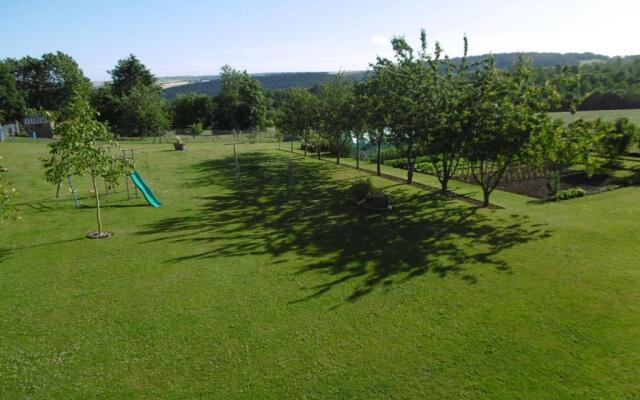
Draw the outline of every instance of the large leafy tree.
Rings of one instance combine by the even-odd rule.
[[[112,77],[111,86],[111,91],[116,96],[121,96],[129,94],[134,88],[141,87],[150,87],[156,85],[157,81],[155,77],[151,72],[135,55],[131,54],[127,58],[119,60],[113,70],[108,71]]]
[[[320,113],[319,123],[320,131],[336,156],[336,163],[340,164],[340,157],[345,148],[351,142],[351,133],[353,126],[353,107],[355,100],[354,82],[345,78],[343,74],[338,74],[321,85],[319,93]]]
[[[467,73],[468,67],[466,59],[468,51],[468,44],[466,36],[464,42],[464,54],[458,63],[452,63],[447,59],[443,60],[439,57],[440,49],[436,43],[436,57],[428,60],[427,67],[431,68],[432,72],[430,79],[431,95],[427,101],[432,101],[428,111],[433,117],[427,121],[431,126],[424,138],[425,142],[424,146],[434,170],[435,175],[438,179],[441,186],[441,192],[446,195],[449,182],[456,173],[464,154],[467,143],[467,137],[464,127],[464,120],[469,102],[470,88]]]
[[[389,70],[382,65],[375,64],[367,80],[358,86],[356,101],[360,104],[359,108],[362,116],[363,125],[363,129],[367,131],[370,139],[376,146],[376,165],[377,175],[381,176],[381,165],[382,161],[381,152],[382,148],[390,133],[389,129],[394,111],[387,97],[392,79],[388,76]]]
[[[6,63],[13,72],[17,87],[24,97],[27,107],[36,110],[42,110],[54,112],[62,112],[66,107],[75,94],[88,95],[91,89],[91,84],[72,57],[61,52],[44,54],[41,58],[25,57],[18,60],[7,60]]]
[[[142,86],[138,86],[133,88],[129,93],[123,96],[118,99],[118,122],[115,128],[120,135],[127,136],[141,136],[143,137],[160,135],[170,127],[170,122],[168,109],[166,101],[162,97],[160,92],[156,87]]]
[[[221,68],[221,75],[222,89],[220,94],[216,100],[216,126],[223,129],[242,129],[259,128],[264,126],[266,122],[267,106],[267,100],[261,83],[251,76],[245,71],[240,72],[227,65]]]
[[[98,111],[100,121],[108,123],[111,129],[123,136],[155,136],[163,134],[170,125],[170,116],[167,103],[162,96],[161,88],[157,84],[156,79],[146,67],[133,54],[128,57],[118,61],[113,70],[109,71],[113,80],[94,92],[92,98],[92,104]]]
[[[553,104],[553,88],[546,85],[536,85],[533,80],[531,67],[522,59],[509,71],[499,71],[490,57],[477,71],[471,91],[470,101],[464,127],[469,137],[469,144],[466,148],[465,155],[470,164],[473,179],[482,189],[484,207],[489,206],[491,194],[499,184],[506,170],[517,162],[530,143],[531,135],[543,124],[547,117],[547,112]]]
[[[109,133],[104,124],[97,121],[95,112],[83,97],[76,93],[65,111],[67,118],[55,126],[55,132],[60,138],[51,144],[49,157],[43,160],[46,171],[47,180],[56,184],[60,181],[61,173],[79,176],[88,175],[91,181],[95,200],[97,231],[96,237],[103,237],[104,233],[101,215],[100,197],[97,179],[103,178],[109,186],[117,186],[119,177],[129,169],[128,163],[119,158],[112,157],[107,147],[113,145],[113,136]]]
[[[303,88],[292,88],[287,91],[287,95],[280,107],[280,113],[276,120],[277,127],[281,132],[290,137],[299,136],[303,137],[304,154],[307,155],[308,146],[314,127],[316,126],[319,115],[319,105],[317,96],[313,94],[308,90]]]
[[[421,148],[427,141],[428,136],[436,127],[438,118],[435,99],[437,67],[441,51],[437,44],[434,56],[427,52],[426,36],[423,30],[421,37],[421,49],[416,53],[403,37],[397,37],[392,40],[392,44],[395,54],[395,61],[384,59],[379,59],[374,67],[374,72],[383,74],[387,81],[385,85],[386,91],[385,108],[393,111],[389,117],[390,138],[394,145],[404,152],[407,162],[407,183],[412,184],[416,160],[419,154],[425,150]]]
[[[200,93],[189,93],[180,95],[171,103],[171,109],[173,117],[173,123],[175,128],[184,129],[195,123],[199,123],[205,126],[211,126],[214,109],[213,99],[208,95]]]
[[[22,117],[26,108],[26,103],[22,92],[18,88],[11,66],[8,62],[0,62],[0,122],[7,120],[16,120]]]

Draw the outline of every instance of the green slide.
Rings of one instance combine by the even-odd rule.
[[[149,204],[150,205],[155,208],[161,207],[162,205],[141,177],[135,170],[130,175],[133,182],[139,190],[143,193],[144,197]]]

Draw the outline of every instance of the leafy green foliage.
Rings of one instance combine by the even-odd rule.
[[[135,55],[131,54],[129,57],[119,60],[113,70],[109,71],[112,79],[111,84],[111,92],[118,97],[129,94],[134,88],[143,87],[148,87],[156,85],[157,81],[155,77],[150,71]]]
[[[483,189],[484,205],[488,207],[490,195],[500,182],[505,171],[517,161],[518,157],[524,154],[530,142],[531,136],[548,119],[547,112],[553,105],[548,99],[553,97],[553,87],[546,85],[536,85],[533,81],[532,69],[523,59],[510,71],[499,71],[490,58],[476,73],[471,92],[465,123],[465,129],[469,136],[464,157],[471,163],[472,178]]]
[[[96,179],[102,177],[110,188],[117,186],[119,177],[126,173],[130,167],[129,163],[117,157],[113,157],[107,148],[114,145],[113,138],[104,125],[96,120],[95,112],[84,98],[77,93],[65,112],[69,117],[56,125],[55,132],[59,139],[50,145],[49,157],[43,160],[46,178],[50,183],[58,184],[65,175],[73,175],[77,176],[90,175],[96,204],[96,214],[98,229],[98,233],[102,233],[102,223],[100,209],[100,199]]]
[[[199,123],[205,126],[211,126],[213,122],[214,112],[214,103],[212,98],[205,94],[191,93],[178,96],[171,104],[171,110],[173,118],[173,124],[175,128],[184,129],[195,123]]]
[[[563,171],[573,165],[578,164],[584,164],[589,176],[593,175],[599,166],[597,159],[593,156],[593,151],[600,139],[595,132],[593,122],[580,119],[565,125],[561,120],[553,120],[549,117],[542,119],[534,130],[529,144],[520,158],[533,165],[547,170],[547,191],[549,200],[555,198],[560,188],[560,176]]]
[[[557,200],[567,200],[586,196],[586,192],[584,189],[580,188],[574,188],[570,189],[558,192],[557,196]]]
[[[303,140],[303,146],[306,155],[311,133],[318,125],[319,115],[319,102],[318,97],[306,89],[302,88],[291,88],[286,92],[286,96],[282,102],[278,116],[275,122],[278,129],[285,135],[290,137],[301,136]]]
[[[245,71],[241,72],[226,65],[221,69],[221,78],[222,90],[220,94],[216,99],[215,109],[216,121],[215,119],[216,129],[239,129],[241,130],[262,127],[266,124],[267,103],[263,88],[259,82]]]
[[[42,58],[25,57],[19,60],[8,59],[3,62],[5,71],[0,79],[4,82],[0,86],[5,86],[9,96],[8,100],[12,105],[10,110],[4,112],[9,116],[17,117],[23,116],[26,110],[22,108],[22,98],[26,104],[26,108],[36,111],[47,111],[57,113],[63,112],[76,93],[87,96],[91,89],[91,83],[83,74],[78,65],[70,56],[61,52],[43,54]],[[5,75],[7,67],[14,76],[16,87],[19,93],[13,92],[11,80]]]
[[[204,129],[202,122],[195,122],[188,127],[188,134],[194,137],[200,136],[203,133]]]
[[[24,97],[24,92],[20,91],[18,87],[10,65],[6,62],[0,62],[0,122],[7,120],[18,120],[23,116],[26,108],[26,103]]]
[[[156,79],[151,73],[135,56],[131,55],[127,58],[119,61],[113,70],[109,71],[113,80],[94,92],[92,96],[92,104],[98,112],[99,120],[108,124],[119,136],[160,136],[170,127],[170,117],[167,104],[163,98],[160,87],[156,84]]]
[[[336,157],[336,163],[340,164],[340,158],[344,153],[345,147],[351,143],[351,132],[356,126],[354,115],[354,106],[355,100],[354,83],[346,78],[341,74],[339,74],[326,82],[320,87],[319,94],[319,99],[320,115],[317,129],[324,137],[326,142],[329,143]]]
[[[375,191],[375,189],[370,178],[365,179],[359,179],[352,183],[347,190],[347,197],[350,202],[358,203],[363,200],[366,196]]]
[[[603,121],[599,119],[594,122],[596,128],[600,135],[600,141],[598,144],[598,149],[605,158],[610,166],[614,165],[619,161],[619,157],[627,153],[634,142],[638,133],[638,128],[626,118],[620,118],[612,123]]]
[[[117,102],[118,110],[118,120],[114,127],[117,133],[123,136],[161,136],[170,126],[170,122],[168,108],[166,102],[162,97],[158,88],[154,86],[136,86],[128,93],[119,98]]]

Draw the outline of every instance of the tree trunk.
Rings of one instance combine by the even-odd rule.
[[[449,179],[447,177],[443,177],[442,181],[441,182],[441,192],[444,196],[445,195],[448,193],[448,183]]]
[[[92,184],[94,192],[96,204],[96,215],[98,226],[98,233],[101,234],[102,232],[102,225],[100,207],[100,201],[98,189],[97,187],[95,175],[92,173],[91,177],[92,179]]]
[[[381,145],[383,145],[379,142],[377,145],[377,175],[380,176],[381,174]]]
[[[412,184],[413,182],[413,170],[412,155],[412,151],[411,146],[408,151],[407,162],[407,184]]]
[[[305,135],[304,142],[304,155],[306,158],[307,154],[307,139]]]
[[[483,207],[487,208],[488,207],[490,206],[490,196],[491,192],[488,188],[484,187],[482,188],[483,192]]]
[[[360,136],[356,135],[356,149],[357,147],[356,156],[356,168],[359,169],[360,169],[360,154],[359,137]]]

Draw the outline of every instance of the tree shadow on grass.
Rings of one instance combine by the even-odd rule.
[[[0,264],[1,264],[8,259],[12,255],[13,251],[13,250],[8,248],[4,248],[0,247]]]
[[[516,245],[548,237],[542,226],[532,224],[526,216],[487,214],[465,203],[443,196],[392,183],[382,189],[391,196],[394,211],[388,214],[373,214],[347,202],[345,192],[355,177],[334,176],[339,172],[353,174],[338,167],[308,159],[294,161],[293,189],[288,188],[289,176],[287,158],[253,153],[241,155],[241,179],[236,183],[232,158],[210,160],[194,165],[198,177],[190,183],[195,186],[211,187],[217,194],[202,198],[203,207],[193,215],[165,219],[149,225],[142,233],[155,236],[149,241],[167,241],[177,243],[198,243],[203,251],[168,260],[171,264],[190,260],[253,255],[270,255],[278,261],[295,259],[303,265],[295,274],[317,273],[326,277],[326,281],[317,286],[303,289],[308,292],[295,302],[309,300],[347,283],[356,288],[346,300],[353,301],[369,293],[377,287],[400,283],[431,272],[442,278],[455,273],[470,284],[477,283],[478,277],[466,270],[473,264],[489,265],[500,271],[510,271],[510,266],[495,257],[501,252]]]

